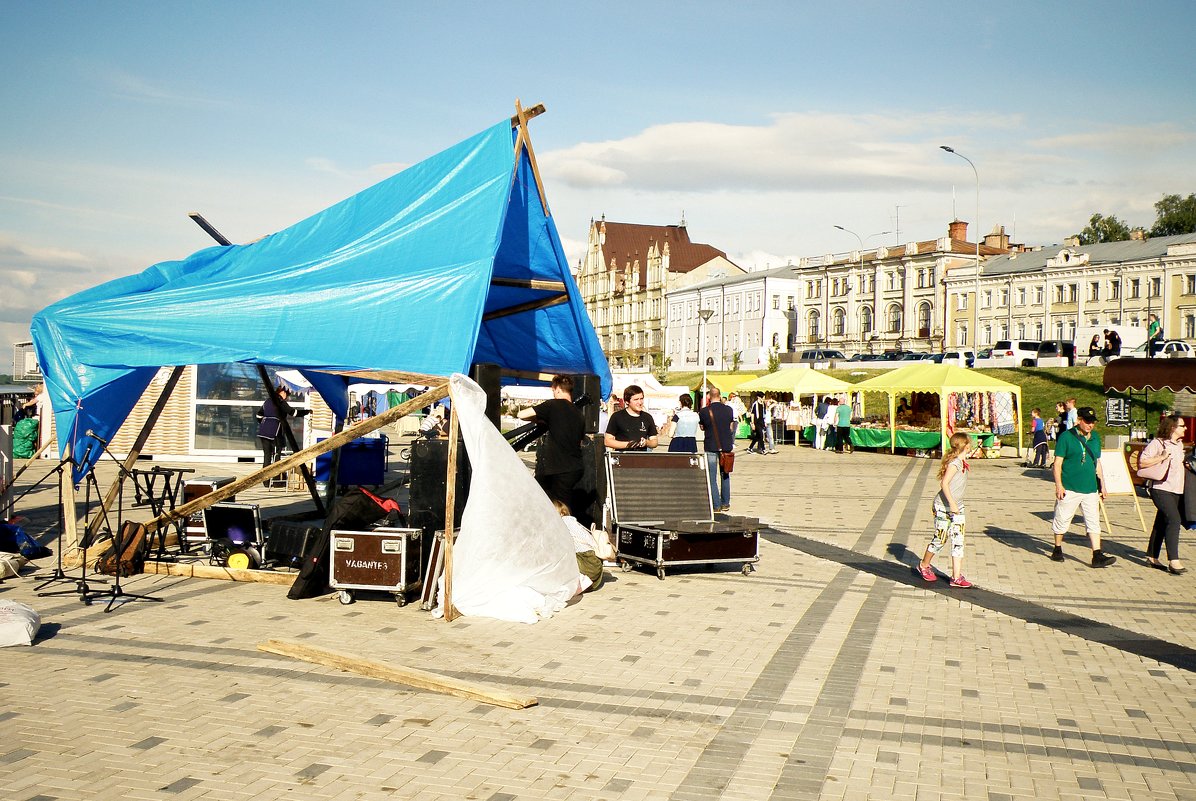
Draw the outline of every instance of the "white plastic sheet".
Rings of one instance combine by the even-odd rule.
[[[465,375],[454,374],[450,381],[450,394],[472,470],[469,496],[460,521],[460,532],[453,549],[452,603],[462,614],[490,617],[513,622],[534,623],[560,610],[579,589],[579,575],[572,538],[564,521],[521,460],[485,415],[485,392]]]

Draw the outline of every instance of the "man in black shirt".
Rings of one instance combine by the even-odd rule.
[[[624,391],[625,407],[610,416],[605,433],[605,445],[608,450],[648,450],[657,446],[657,430],[654,420],[644,409],[644,394],[642,388],[636,385],[629,385]]]
[[[731,407],[721,401],[721,391],[713,386],[707,393],[707,405],[699,411],[699,424],[704,432],[704,450],[706,454],[712,502],[714,511],[729,511],[730,495],[730,476],[722,471],[719,465],[719,452],[734,452],[735,416]]]
[[[551,499],[559,500],[569,506],[575,518],[579,510],[574,508],[577,501],[576,488],[583,475],[582,445],[585,435],[584,418],[572,400],[573,378],[563,375],[555,375],[551,383],[553,398],[520,412],[518,416],[522,419],[533,419],[548,427],[538,446],[535,473],[537,481]]]

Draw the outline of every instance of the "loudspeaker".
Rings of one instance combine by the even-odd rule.
[[[499,365],[490,363],[478,363],[471,366],[470,378],[480,386],[486,394],[485,416],[493,423],[495,427],[501,429],[500,417],[501,387],[501,369]]]
[[[446,497],[448,454],[448,439],[427,440],[423,439],[413,442],[410,464],[409,513],[409,526],[429,532],[443,529]],[[457,452],[457,466],[454,520],[459,524],[468,494],[470,468],[464,445],[459,442]]]
[[[593,435],[598,433],[600,409],[602,401],[601,388],[599,377],[591,374],[578,374],[572,376],[574,383],[572,396],[576,404],[584,395],[590,401],[579,407],[585,423],[585,434]]]

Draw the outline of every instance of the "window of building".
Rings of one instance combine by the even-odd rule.
[[[1068,292],[1067,299],[1069,303],[1076,303],[1079,297],[1078,284],[1074,283],[1068,285]]]
[[[1149,279],[1149,297],[1157,297],[1161,295],[1162,281],[1161,277],[1153,277]]]
[[[982,297],[982,308],[990,308],[992,305],[992,290],[984,290]]]
[[[872,310],[869,306],[863,306],[860,310],[860,329],[861,333],[866,335],[871,333],[873,329]]]
[[[931,329],[931,305],[928,303],[920,303],[917,309],[918,330],[918,336],[923,337],[929,337]]]
[[[902,329],[902,310],[899,304],[894,303],[889,306],[887,310],[888,333],[893,333],[900,334]]]
[[[1019,306],[1025,306],[1027,302],[1027,292],[1025,287],[1018,289],[1017,297],[1019,298],[1017,302]]]
[[[1110,300],[1116,300],[1120,299],[1121,284],[1119,280],[1109,281],[1109,294],[1108,296]]]
[[[1004,308],[1009,306],[1009,291],[1006,287],[1000,290],[1000,307]]]
[[[193,446],[196,451],[258,451],[256,412],[267,396],[255,366],[241,363],[199,365],[195,366],[195,420],[193,432]],[[305,416],[287,420],[297,440],[301,445],[304,441]],[[288,402],[294,407],[301,407],[305,405],[301,398],[295,397]],[[277,383],[274,367],[267,367],[272,382]]]
[[[795,306],[795,296],[787,296],[787,309],[793,309]]]
[[[1196,338],[1196,314],[1187,314],[1184,318],[1184,339],[1191,339]]]
[[[820,336],[820,315],[818,310],[811,310],[808,315],[807,322],[807,332],[811,341],[817,341]]]
[[[1129,297],[1133,299],[1136,299],[1140,297],[1141,289],[1141,280],[1136,278],[1130,280]]]
[[[898,273],[895,271],[891,271],[889,274],[889,282],[888,289],[893,290],[898,289]]]
[[[1100,301],[1100,281],[1093,281],[1089,283],[1088,301]]]
[[[832,332],[834,336],[843,336],[845,332],[845,311],[841,308],[836,308],[833,313],[832,324]]]
[[[1196,274],[1190,274],[1185,276],[1185,281],[1184,285],[1185,287],[1184,294],[1191,295],[1196,294]]]
[[[1016,329],[1018,339],[1024,339],[1026,335],[1026,327],[1024,322],[1019,322]]]
[[[956,306],[958,311],[965,311],[968,307],[968,295],[966,292],[962,292],[956,295],[957,302]]]
[[[1044,291],[1042,287],[1035,287],[1035,303],[1040,306],[1043,304],[1044,296]]]
[[[968,342],[968,334],[967,325],[962,323],[957,326],[957,344],[961,347],[967,346]]]
[[[1034,338],[1038,340],[1043,340],[1044,324],[1039,320],[1035,325],[1035,333]]]
[[[986,323],[983,329],[984,341],[984,345],[992,345],[993,341],[992,334],[992,326]]]
[[[775,311],[780,309],[780,295],[772,295],[772,307]]]

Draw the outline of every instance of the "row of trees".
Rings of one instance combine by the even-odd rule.
[[[1147,231],[1149,236],[1156,237],[1196,232],[1196,194],[1190,194],[1185,198],[1174,194],[1164,196],[1154,204],[1156,211],[1156,219],[1154,225]],[[1127,240],[1131,238],[1132,229],[1129,224],[1113,215],[1104,215],[1096,213],[1091,216],[1088,226],[1076,235],[1084,245]]]

